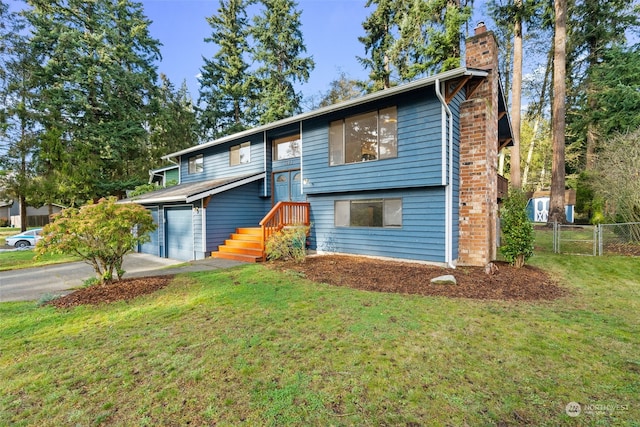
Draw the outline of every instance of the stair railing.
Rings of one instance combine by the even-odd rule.
[[[269,237],[286,226],[297,225],[310,226],[310,206],[308,202],[290,202],[280,201],[273,206],[269,213],[264,217],[260,223],[262,231],[262,242],[261,242],[263,261],[266,259],[265,249],[266,243]]]

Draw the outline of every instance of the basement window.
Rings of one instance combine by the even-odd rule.
[[[336,227],[402,227],[402,199],[364,199],[362,200],[345,200],[335,201],[334,208],[334,222]]]

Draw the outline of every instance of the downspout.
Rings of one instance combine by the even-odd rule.
[[[445,186],[445,261],[450,268],[455,268],[452,255],[453,233],[453,115],[444,98],[441,92],[441,84],[440,79],[435,79],[435,91],[437,96],[441,103],[442,119],[442,162],[443,166],[442,177],[442,185]],[[447,143],[448,145],[448,163],[447,160]],[[448,178],[447,175],[447,164],[448,166]]]
[[[269,181],[268,177],[271,175],[267,171],[268,162],[267,161],[268,150],[267,143],[267,134],[266,129],[263,133],[263,167],[265,174],[265,178],[263,182],[263,197],[267,197],[268,193],[267,182]]]

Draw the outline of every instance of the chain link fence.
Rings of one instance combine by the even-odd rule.
[[[586,225],[562,224],[554,223],[553,244],[554,253],[561,253],[581,255],[587,255],[596,256],[598,248],[598,234],[596,226]]]
[[[588,225],[559,224],[555,223],[553,227],[553,252],[560,253],[597,256],[610,255],[640,256],[640,223],[600,224],[596,226]]]
[[[601,224],[598,227],[598,255],[612,254],[632,256],[640,256],[640,221],[635,223]]]

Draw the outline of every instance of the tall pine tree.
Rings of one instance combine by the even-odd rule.
[[[461,62],[461,28],[471,15],[471,8],[460,4],[459,0],[367,0],[366,7],[376,6],[363,24],[366,35],[358,38],[364,45],[367,58],[357,58],[370,72],[369,92],[393,86],[394,75],[397,81],[408,81],[428,75],[458,67]]]
[[[302,98],[302,94],[295,90],[294,84],[306,82],[315,66],[313,59],[302,55],[307,51],[302,36],[300,18],[301,12],[296,9],[297,3],[293,0],[261,0],[265,10],[254,18],[254,24],[252,28],[252,34],[256,44],[253,51],[253,57],[259,63],[256,73],[259,95],[255,100],[261,124],[267,123],[288,117],[299,112]]]
[[[401,4],[396,0],[368,0],[364,7],[370,7],[375,5],[375,8],[363,23],[363,28],[365,32],[365,36],[361,36],[358,40],[364,45],[365,53],[369,57],[357,57],[360,63],[367,69],[369,69],[369,83],[367,89],[370,92],[391,88],[392,65],[391,60],[391,52],[396,42],[396,37],[394,33],[397,26],[397,15],[401,8]]]
[[[64,180],[59,189],[62,197],[72,204],[83,203],[86,199],[120,193],[146,179],[144,148],[147,132],[145,128],[148,118],[150,100],[154,95],[157,76],[154,61],[159,58],[159,42],[151,37],[148,30],[150,22],[144,15],[141,4],[128,0],[97,0],[89,2],[77,0],[65,0],[54,3],[42,0],[29,0],[30,9],[26,15],[33,29],[32,43],[41,65],[36,74],[40,101],[38,109],[42,115],[42,123],[49,138],[58,135],[61,139],[58,143],[66,154],[58,163],[50,163]]]
[[[255,80],[251,73],[246,59],[249,52],[249,30],[246,9],[248,3],[244,0],[220,0],[220,6],[217,13],[206,19],[212,29],[212,34],[204,41],[218,45],[218,50],[211,59],[204,58],[205,63],[201,71],[199,105],[200,105],[199,116],[203,139],[211,139],[243,130],[255,124],[256,120],[252,101],[256,89]]]
[[[177,91],[166,75],[161,73],[159,90],[153,102],[153,115],[149,123],[149,140],[148,149],[149,163],[152,168],[161,166],[160,160],[163,155],[194,146],[198,141],[199,126],[194,106],[185,81]]]

